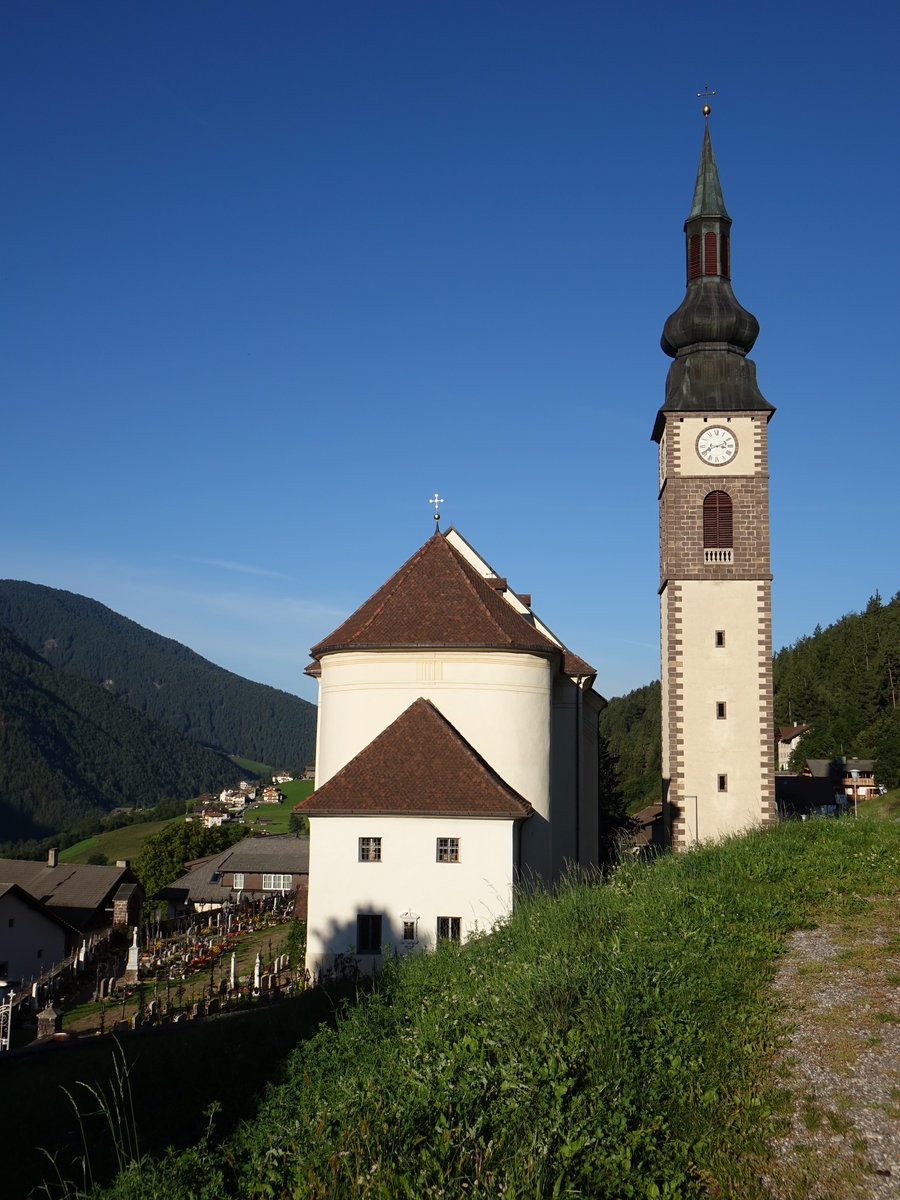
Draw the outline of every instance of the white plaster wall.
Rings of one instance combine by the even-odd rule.
[[[670,429],[674,436],[674,448],[676,455],[680,456],[681,474],[695,476],[752,475],[756,470],[756,423],[752,417],[710,415],[705,419],[701,417],[687,417],[671,420]],[[737,442],[737,452],[735,458],[725,465],[708,465],[702,461],[696,451],[696,440],[705,429],[721,425],[734,434]]]
[[[319,697],[316,787],[320,787],[420,697],[428,698],[507,783],[529,801],[543,818],[549,816],[551,711],[553,676],[550,661],[540,656],[499,651],[413,651],[339,652],[323,655]]]
[[[310,871],[307,934],[307,968],[312,972],[329,967],[337,954],[346,954],[356,941],[357,913],[382,913],[382,940],[402,953],[434,947],[438,915],[460,917],[462,942],[475,931],[489,930],[496,921],[506,918],[512,910],[515,828],[512,819],[419,818],[398,816],[310,817]],[[437,837],[460,838],[460,863],[440,863],[436,860]],[[359,837],[382,838],[382,862],[359,862]],[[416,914],[418,938],[414,945],[402,942],[404,914]],[[375,956],[365,956],[362,966],[369,969]]]
[[[577,778],[582,745],[576,746],[576,733],[580,738],[579,719],[578,686],[567,676],[559,676],[555,682],[553,701],[551,804],[551,878],[558,878],[564,873],[567,864],[576,862],[577,852],[576,820],[578,803]]]
[[[65,931],[13,894],[0,898],[0,961],[8,961],[7,978],[23,981],[38,977],[41,973],[65,958]],[[44,952],[38,959],[37,952],[39,948]],[[8,925],[11,918],[14,922],[13,926]]]
[[[660,595],[661,659],[661,712],[662,716],[661,739],[661,769],[663,781],[671,780],[671,771],[669,743],[669,666],[668,621],[669,586],[663,589]]]
[[[684,581],[681,585],[682,604],[683,728],[684,773],[683,802],[687,841],[708,840],[744,830],[760,822],[762,800],[760,682],[763,661],[756,581],[706,581]],[[716,719],[716,701],[726,702],[726,719]],[[727,792],[717,792],[717,775],[727,774]],[[725,646],[715,647],[715,630],[725,630]],[[692,798],[697,797],[696,811]]]

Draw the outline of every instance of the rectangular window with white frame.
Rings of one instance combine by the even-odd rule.
[[[436,860],[439,863],[460,863],[460,839],[457,837],[437,837]]]
[[[360,862],[382,862],[382,837],[360,837],[358,841],[358,858]]]
[[[233,878],[233,889],[238,891],[243,890],[245,885],[243,872],[235,872]]]
[[[273,874],[263,874],[263,891],[286,891],[291,889],[292,883],[292,875],[288,874]]]

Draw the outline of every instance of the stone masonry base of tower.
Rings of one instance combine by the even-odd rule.
[[[681,847],[741,831],[775,819],[774,768],[770,734],[772,727],[770,582],[755,580],[670,580],[661,593],[664,821],[672,846]]]

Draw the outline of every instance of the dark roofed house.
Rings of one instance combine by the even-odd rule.
[[[82,941],[81,933],[17,883],[0,883],[0,985],[21,985],[63,961],[78,948]]]
[[[812,728],[808,723],[788,726],[781,726],[777,731],[777,771],[785,771],[789,769],[791,756],[804,734]]]
[[[16,883],[60,918],[83,934],[103,930],[117,923],[130,924],[137,922],[142,895],[138,881],[125,861],[113,866],[60,863],[57,850],[50,850],[46,862],[12,859],[0,859],[0,883]],[[117,897],[122,885],[134,885],[126,903],[116,906]]]
[[[294,916],[306,918],[309,866],[309,837],[289,834],[263,837],[246,837],[226,850],[190,864],[187,873],[158,892],[154,898],[167,901],[170,917],[194,911],[212,911],[220,908],[227,902],[238,903],[243,899],[259,900],[293,893],[295,900]]]

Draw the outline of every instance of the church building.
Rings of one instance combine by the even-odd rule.
[[[591,865],[598,861],[598,715],[606,702],[593,688],[596,671],[564,645],[533,612],[530,594],[514,591],[454,528],[444,533],[437,531],[343,624],[312,648],[308,673],[319,681],[315,791],[296,808],[311,818],[307,967],[314,973],[330,968],[338,956],[353,953],[367,970],[376,967],[384,947],[400,953],[430,947],[443,937],[460,942],[510,915],[516,882],[557,880],[570,864]]]
[[[708,128],[709,106],[704,106],[706,125],[691,210],[685,224],[686,297],[665,324],[660,346],[673,359],[652,436],[659,446],[659,477],[663,818],[668,843],[680,848],[775,820],[774,769],[771,733],[773,726],[767,427],[774,410],[757,386],[755,363],[747,357],[759,333],[758,321],[736,300],[731,283],[730,218],[726,209]]]

